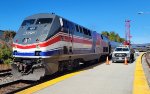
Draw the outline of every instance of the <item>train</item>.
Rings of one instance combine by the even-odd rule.
[[[111,51],[111,47],[110,40],[105,36],[89,29],[85,27],[73,22],[53,13],[38,13],[40,14],[36,14],[26,17],[22,23],[13,41],[13,55],[14,59],[12,65],[11,63],[12,69],[12,74],[15,76],[25,80],[38,80],[47,75],[51,75],[57,72],[60,72],[66,70],[71,70],[80,66],[80,63],[86,64],[90,62],[87,61],[92,61],[96,60],[97,61],[104,56],[106,56],[110,55]]]

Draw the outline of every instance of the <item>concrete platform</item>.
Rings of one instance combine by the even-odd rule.
[[[65,80],[60,82],[56,84],[43,89],[36,92],[33,94],[132,94],[133,81],[134,75],[135,63],[130,64],[126,65],[125,65],[122,63],[111,63],[110,65],[106,65],[105,63],[100,65],[99,65],[86,70],[87,71],[82,72],[79,74],[70,78],[66,79]]]

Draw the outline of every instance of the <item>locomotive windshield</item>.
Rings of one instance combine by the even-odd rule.
[[[21,26],[24,26],[34,24],[35,20],[36,19],[30,19],[28,20],[24,20]]]
[[[115,51],[129,51],[129,49],[127,48],[116,48]]]
[[[36,24],[50,24],[52,22],[52,18],[41,18],[37,20]]]

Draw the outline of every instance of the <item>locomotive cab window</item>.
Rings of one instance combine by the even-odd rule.
[[[24,26],[34,24],[35,20],[36,19],[30,19],[28,20],[24,20],[21,26]]]
[[[52,22],[52,18],[39,18],[36,23],[37,24],[50,24]]]

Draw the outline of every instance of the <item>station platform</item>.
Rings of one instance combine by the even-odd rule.
[[[138,78],[140,77],[144,77],[143,71],[142,69],[142,65],[140,65],[142,58],[141,60],[142,55],[140,55],[135,62],[127,64],[126,66],[124,63],[111,63],[111,61],[110,60],[110,65],[106,65],[105,63],[98,64],[85,69],[78,72],[71,73],[57,78],[52,80],[33,87],[27,89],[17,93],[18,94],[62,94],[150,94],[150,91],[145,78]],[[140,80],[142,79],[142,83]]]

